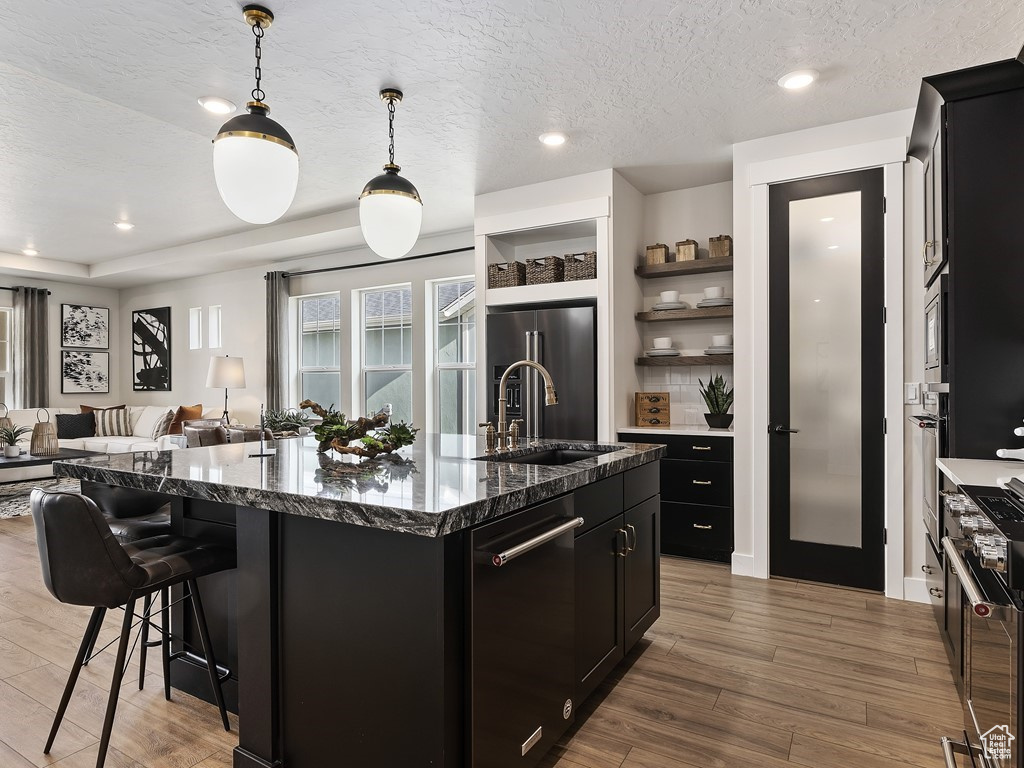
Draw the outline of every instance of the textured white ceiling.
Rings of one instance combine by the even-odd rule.
[[[731,143],[914,106],[921,76],[1015,56],[1024,35],[1024,6],[1013,0],[606,0],[403,0],[269,0],[278,18],[264,43],[264,86],[274,115],[291,133],[300,149],[301,177],[291,220],[352,207],[362,187],[386,159],[386,112],[375,94],[383,84],[395,84],[407,93],[397,117],[397,160],[425,199],[424,233],[471,226],[474,194],[610,167],[618,168],[643,192],[655,192],[721,181],[731,176]],[[187,245],[213,238],[235,245],[252,231],[222,206],[213,183],[210,140],[223,120],[198,108],[196,97],[216,93],[244,105],[251,87],[252,37],[233,0],[7,0],[0,5],[0,251],[15,255],[31,241],[47,259],[88,265],[91,276],[112,285],[148,279],[132,267],[178,259],[177,274],[213,271],[246,259],[217,261],[218,246],[200,249]],[[774,84],[781,73],[806,66],[822,71],[822,81],[803,93],[786,93]],[[318,249],[356,244],[358,230],[333,231],[308,226]],[[541,146],[535,136],[550,129],[566,130],[572,141],[558,151]],[[138,226],[125,235],[111,225],[124,214]],[[30,265],[2,256],[0,271]],[[281,254],[300,255],[294,242]],[[263,246],[277,235],[268,229]]]

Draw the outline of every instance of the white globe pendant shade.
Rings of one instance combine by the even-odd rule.
[[[244,221],[255,224],[265,224],[275,221],[286,213],[293,201],[297,188],[299,164],[297,153],[289,135],[279,124],[267,117],[265,110],[250,104],[250,114],[237,116],[223,126],[214,142],[214,169],[217,188],[222,199],[232,213]]]
[[[385,168],[385,173],[372,179],[365,187],[359,201],[359,212],[362,234],[368,246],[378,255],[386,259],[398,259],[408,254],[418,239],[422,221],[422,202],[415,187],[412,183],[398,175],[399,167],[389,163]]]

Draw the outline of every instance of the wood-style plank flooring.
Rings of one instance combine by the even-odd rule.
[[[665,557],[662,563],[663,617],[606,684],[582,708],[580,722],[543,762],[543,768],[781,768],[785,766],[889,768],[893,765],[941,767],[938,738],[962,730],[960,707],[929,608],[870,594],[792,582],[759,580],[732,576],[726,567]],[[31,518],[0,519],[0,767],[92,768],[111,671],[111,653],[103,654],[85,669],[51,756],[41,751],[89,611],[59,604],[45,590],[40,579]],[[137,666],[132,667],[123,686],[107,764],[111,768],[229,768],[237,734],[223,732],[214,707],[176,691],[172,702],[164,702],[158,660],[152,657],[145,690],[137,690]],[[107,641],[118,632],[116,614],[104,627]]]

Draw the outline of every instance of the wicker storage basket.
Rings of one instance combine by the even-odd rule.
[[[526,285],[562,282],[564,274],[564,262],[560,257],[554,256],[526,260]]]
[[[676,261],[687,261],[697,259],[698,247],[697,241],[690,239],[676,242]]]
[[[49,412],[45,409],[38,409],[37,414],[37,420],[40,411],[46,415],[46,421],[39,420],[33,428],[30,446],[30,453],[37,456],[54,455],[59,452],[58,440],[54,424],[49,421]]]
[[[492,264],[488,265],[488,288],[501,288],[525,285],[526,281],[526,266],[522,262],[514,261],[512,262]]]
[[[719,235],[721,236],[709,238],[709,255],[711,258],[732,257],[732,238],[728,235]]]
[[[646,247],[646,264],[650,265],[657,264],[662,264],[669,261],[669,250],[666,244],[657,243],[659,244],[650,245]]]
[[[586,252],[566,254],[564,257],[564,281],[570,281],[594,279],[597,277],[597,254],[595,250]]]

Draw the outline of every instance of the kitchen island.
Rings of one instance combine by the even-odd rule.
[[[174,529],[237,546],[238,570],[201,580],[218,658],[232,669],[230,696],[240,716],[235,768],[282,765],[291,768],[319,768],[326,765],[484,767],[534,765],[572,721],[577,707],[661,613],[658,579],[658,461],[664,449],[651,444],[571,445],[551,441],[483,462],[483,442],[475,437],[421,435],[415,446],[367,465],[317,454],[313,438],[276,441],[276,455],[254,458],[258,443],[108,456],[54,464],[55,475],[80,478],[86,493],[97,483],[166,494],[173,502]],[[171,671],[174,686],[207,697],[201,667],[185,657]],[[562,465],[529,463],[541,447],[547,462],[576,458],[558,450],[587,450],[594,455]],[[178,610],[172,620],[175,633],[190,638],[188,619]]]

